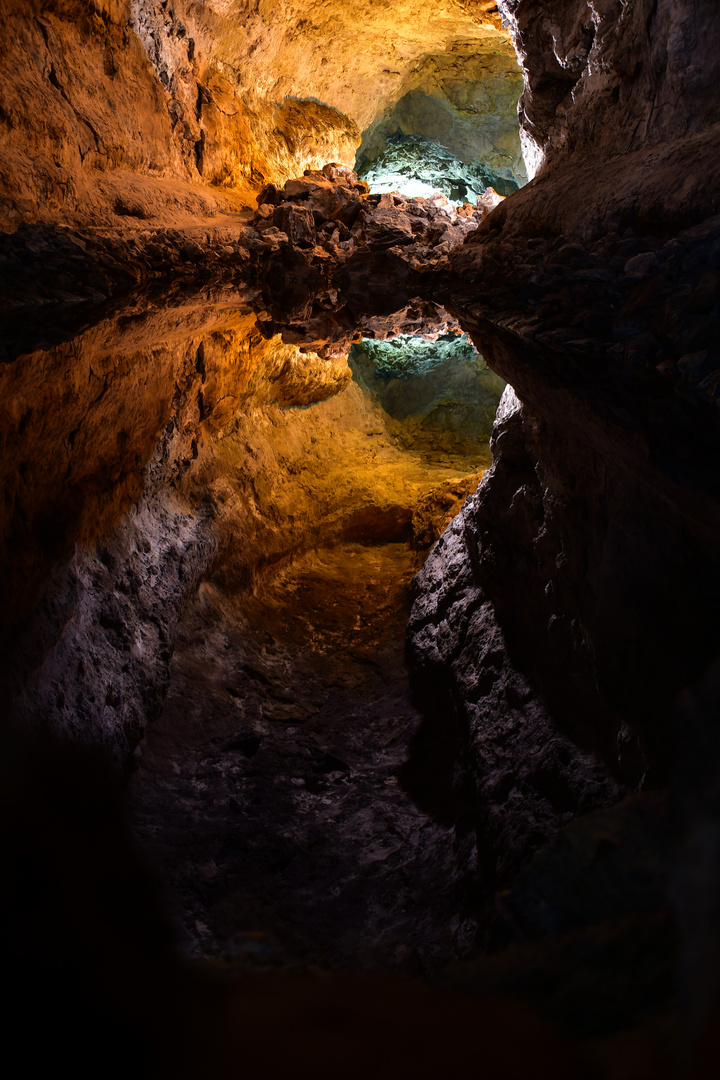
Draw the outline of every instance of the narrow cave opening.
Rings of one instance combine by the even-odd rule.
[[[408,197],[428,197],[439,191],[454,203],[475,203],[489,187],[504,198],[528,182],[521,149],[517,104],[523,86],[521,72],[514,57],[489,48],[479,54],[454,43],[447,53],[422,58],[417,65],[412,87],[365,128],[354,164],[360,178],[368,182],[372,192],[385,193],[395,191]]]
[[[359,152],[356,166],[359,178],[366,181],[373,193],[397,192],[410,198],[429,197],[439,192],[456,204],[475,204],[490,186],[499,195],[506,196],[517,190],[520,184],[512,175],[505,175],[479,163],[469,162],[445,149],[442,144],[421,134],[387,134],[384,149],[371,159]]]

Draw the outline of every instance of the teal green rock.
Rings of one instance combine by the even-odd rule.
[[[518,189],[519,184],[510,168],[498,171],[480,163],[469,164],[424,135],[396,135],[387,136],[385,149],[372,161],[360,165],[358,175],[370,185],[371,191],[379,193],[397,191],[410,197],[428,197],[438,191],[454,201],[475,203],[478,196],[483,194],[489,185],[499,194],[508,195]]]
[[[487,458],[487,447],[498,403],[505,386],[504,382],[490,370],[467,336],[448,333],[431,342],[419,336],[401,335],[386,341],[365,339],[351,348],[349,362],[355,381],[378,402],[390,419],[393,433],[402,446],[428,452],[435,450],[463,455],[475,455],[482,459]]]

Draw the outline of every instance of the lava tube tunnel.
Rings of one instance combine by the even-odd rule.
[[[720,26],[714,0],[16,0],[0,0],[0,429],[2,941],[7,987],[5,1050],[22,1077],[69,1070],[78,1078],[434,1080],[453,1073],[483,1080],[702,1080],[714,1076],[720,1001],[720,116]]]

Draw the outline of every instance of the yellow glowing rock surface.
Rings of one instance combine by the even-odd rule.
[[[477,68],[480,55],[494,96],[501,92],[506,71],[514,86],[519,75],[510,39],[483,3],[365,0],[206,0],[175,0],[169,7],[152,0],[0,0],[3,40],[0,62],[2,169],[0,176],[0,228],[10,231],[25,219],[108,226],[132,225],[134,219],[156,222],[231,212],[253,201],[253,193],[269,180],[282,181],[333,159],[352,166],[362,131],[411,90],[460,87]]]

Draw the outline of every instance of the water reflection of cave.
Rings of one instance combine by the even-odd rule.
[[[489,463],[488,443],[498,403],[505,384],[487,365],[466,335],[449,331],[430,341],[420,335],[399,335],[390,340],[380,341],[364,338],[350,349],[349,362],[355,380],[383,411],[397,444],[431,459],[435,456],[476,459],[479,467]]]

